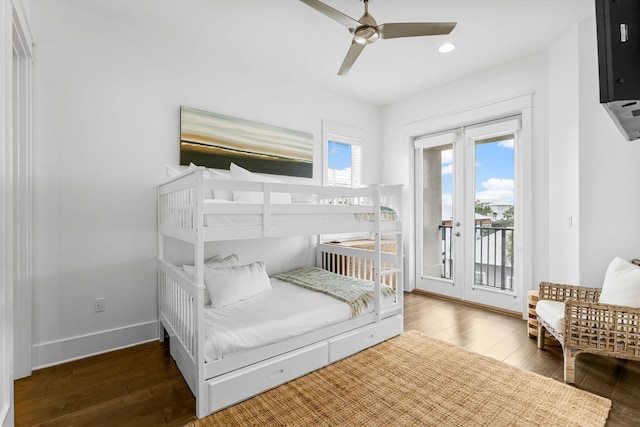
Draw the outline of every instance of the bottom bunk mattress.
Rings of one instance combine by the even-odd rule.
[[[218,308],[205,307],[204,313],[205,323],[205,361],[210,362],[247,350],[271,344],[341,322],[352,318],[351,308],[348,304],[328,295],[301,287],[275,278],[271,278],[271,289],[260,294],[229,306]],[[395,300],[395,295],[381,298],[381,311],[391,307]],[[369,304],[363,312],[368,313],[373,310],[373,304]]]

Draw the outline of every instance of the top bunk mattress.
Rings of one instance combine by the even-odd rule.
[[[357,221],[374,221],[375,214],[369,212],[349,213],[337,212],[333,213],[325,209],[320,212],[314,212],[310,209],[306,209],[299,213],[279,213],[271,216],[271,224],[277,225],[288,224],[303,224],[334,223],[338,222],[343,223],[347,223]],[[245,213],[240,210],[233,213],[225,213],[205,214],[204,227],[235,226],[250,226],[263,224],[263,213]],[[380,217],[381,221],[396,221],[398,218],[397,214],[393,209],[382,206],[380,212]],[[233,205],[236,203],[212,199],[206,199],[204,204],[214,210],[216,206],[225,205]],[[285,207],[292,207],[291,211],[295,211],[296,203]],[[314,206],[309,204],[304,204],[303,207]]]
[[[333,297],[292,284],[275,278],[271,278],[272,289],[232,305],[216,309],[205,307],[204,315],[205,321],[205,361],[210,362],[244,351],[268,345],[291,338],[347,320],[351,319],[351,309],[349,305]],[[382,310],[392,307],[395,297],[382,297],[380,306]],[[366,309],[365,313],[371,312],[373,308],[371,303]]]

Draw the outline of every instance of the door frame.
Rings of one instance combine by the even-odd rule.
[[[471,216],[474,212],[475,192],[475,149],[477,141],[498,136],[513,135],[515,140],[514,153],[514,204],[515,210],[513,239],[517,249],[521,239],[522,215],[523,210],[520,205],[522,201],[522,182],[521,169],[517,164],[522,157],[521,130],[521,119],[519,115],[515,117],[505,117],[494,122],[487,122],[464,128],[464,143],[467,166],[472,169],[470,173],[465,173],[465,189],[468,193],[464,195],[465,211],[469,216],[464,218],[465,222],[464,227],[470,234],[473,229],[475,234],[475,218]],[[520,311],[524,297],[526,293],[522,278],[519,273],[522,266],[522,251],[515,249],[513,270],[517,273],[514,277],[514,291],[503,291],[475,284],[471,278],[475,276],[474,264],[467,261],[474,259],[476,254],[475,239],[465,239],[465,267],[467,281],[462,287],[462,292],[465,300],[479,304],[494,306],[509,311]]]
[[[432,134],[516,115],[521,115],[520,145],[519,153],[516,157],[514,167],[519,170],[515,191],[516,195],[515,202],[520,211],[515,224],[520,229],[519,238],[514,251],[520,252],[520,263],[514,266],[522,273],[519,275],[521,294],[517,296],[523,319],[527,316],[525,292],[534,288],[532,278],[533,242],[533,167],[532,124],[533,94],[529,93],[491,103],[470,108],[444,115],[425,119],[411,123],[405,126],[405,135],[413,148],[413,141],[418,137],[428,134]],[[414,268],[408,270],[412,276],[410,281],[415,287],[417,267],[417,260],[413,260]],[[417,221],[413,220],[413,228],[414,236],[418,235]],[[413,183],[414,187],[410,194],[416,194],[416,183],[414,178]],[[415,245],[412,252],[417,255]],[[416,245],[416,238],[411,244]]]
[[[0,163],[2,167],[0,174],[0,279],[0,425],[13,425],[13,382],[16,366],[27,366],[31,373],[31,321],[32,316],[31,291],[31,232],[32,228],[30,216],[26,221],[18,221],[16,217],[31,209],[31,68],[33,38],[24,6],[20,0],[0,0],[0,100],[0,130]],[[16,264],[23,272],[28,271],[27,297],[16,300],[14,289],[16,277]],[[27,354],[19,353],[20,357],[14,357],[14,340],[18,336],[21,346],[27,349]],[[19,254],[15,254],[14,240],[16,236],[22,241]],[[14,314],[27,319],[27,325],[14,321]],[[16,161],[16,156],[28,159],[28,163]],[[23,188],[28,188],[28,194],[19,193]],[[28,342],[23,340],[25,330],[28,335]],[[19,145],[19,153],[14,151]],[[23,251],[27,245],[28,252]],[[23,228],[17,229],[18,224]]]
[[[464,161],[463,145],[459,129],[453,129],[441,133],[425,135],[414,141],[414,193],[415,201],[414,205],[415,219],[415,279],[416,289],[421,281],[428,281],[432,291],[438,294],[458,299],[463,299],[462,288],[455,283],[463,283],[465,272],[459,263],[454,263],[451,273],[451,279],[419,275],[417,271],[422,271],[424,260],[424,238],[424,228],[423,217],[417,214],[419,206],[423,206],[424,202],[423,191],[423,174],[417,171],[424,171],[424,149],[435,148],[450,145],[453,153],[453,159],[457,159],[453,162],[452,186],[453,200],[452,207],[453,220],[457,219],[460,213],[457,208],[461,199],[462,180],[457,179],[459,175],[459,169],[458,160]],[[458,258],[464,253],[464,248],[454,244],[452,258]],[[452,234],[451,241],[455,240]]]
[[[14,215],[13,222],[14,234],[13,238],[14,256],[13,267],[14,353],[14,379],[30,376],[32,372],[32,290],[33,226],[32,203],[33,199],[32,166],[32,52],[33,39],[28,24],[24,19],[18,18],[14,8],[13,37],[13,74],[12,78],[13,94],[12,118],[13,166]]]

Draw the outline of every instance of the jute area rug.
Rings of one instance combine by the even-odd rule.
[[[604,426],[611,406],[610,400],[578,389],[549,378],[515,368],[490,358],[463,350],[449,344],[431,339],[415,331],[405,333],[336,363],[264,393],[246,401],[189,424],[190,427],[219,426],[498,426]]]

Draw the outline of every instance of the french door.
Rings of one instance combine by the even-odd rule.
[[[516,312],[522,312],[522,281],[518,269],[522,262],[521,253],[517,250],[518,238],[519,191],[518,144],[520,125],[520,117],[511,117],[473,126],[467,126],[414,138],[416,182],[416,287],[420,290]]]

